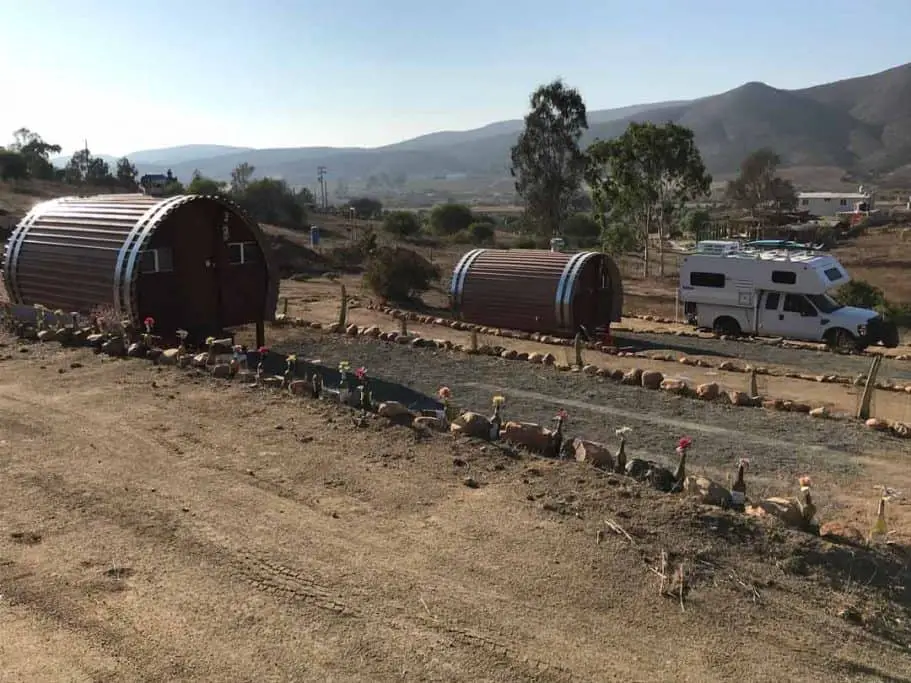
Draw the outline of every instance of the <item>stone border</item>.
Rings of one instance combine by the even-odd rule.
[[[651,355],[647,352],[629,352],[620,350],[614,346],[600,342],[587,342],[583,344],[586,350],[599,352],[620,357],[635,357],[660,362],[680,363],[689,366],[711,368],[726,372],[748,373],[754,371],[759,375],[763,375],[823,383],[833,383],[860,386],[865,382],[866,376],[813,375],[795,372],[778,372],[762,366],[742,365],[727,360],[714,364],[704,359],[693,359],[683,356],[679,358],[663,353]],[[441,326],[460,331],[474,331],[481,334],[558,346],[573,346],[574,340],[538,333],[527,333],[504,329],[487,327],[368,303],[361,306],[366,309],[382,313],[397,319],[403,319],[424,324]],[[794,349],[819,351],[820,345],[797,342],[783,341],[774,344],[756,341],[754,343]],[[911,394],[911,384],[899,384],[877,381],[874,387],[879,390]],[[661,334],[707,339],[728,339],[722,336],[683,332],[655,332]],[[293,319],[278,315],[276,324],[296,324]],[[893,357],[883,356],[889,360],[911,360],[911,355]],[[667,320],[648,316],[643,318],[661,322]],[[883,355],[866,352],[865,356]]]
[[[626,371],[601,367],[591,364],[580,367],[559,362],[553,354],[527,353],[496,346],[482,345],[475,352],[465,345],[442,339],[429,339],[409,334],[403,335],[394,331],[383,331],[376,325],[360,327],[354,324],[343,326],[338,322],[326,325],[297,318],[284,318],[276,323],[354,337],[362,336],[416,348],[429,348],[502,358],[506,360],[521,361],[550,366],[558,371],[576,372],[611,380],[626,385],[661,391],[688,398],[707,401],[721,401],[737,407],[760,407],[773,411],[802,413],[817,419],[832,419],[854,421],[853,417],[840,413],[832,413],[825,407],[814,407],[798,401],[763,397],[751,397],[742,391],[724,391],[715,383],[706,383],[692,387],[683,380],[667,378],[659,371],[646,371],[636,368]],[[901,438],[911,438],[911,426],[901,422],[891,422],[877,418],[870,418],[864,423],[867,428],[890,433]],[[531,339],[533,335],[510,333],[495,336]],[[559,345],[572,346],[572,340],[558,340]],[[636,357],[638,354],[624,354],[615,350],[613,355]],[[606,348],[598,344],[589,344],[586,348]],[[416,313],[415,317],[416,322],[424,322]],[[692,361],[691,365],[701,365],[700,361]],[[748,370],[725,368],[735,372]],[[484,330],[489,328],[478,328],[479,333]]]

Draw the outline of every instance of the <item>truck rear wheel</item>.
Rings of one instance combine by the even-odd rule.
[[[739,323],[734,319],[728,316],[724,316],[716,319],[713,324],[713,332],[718,335],[737,336],[741,334],[741,329]]]

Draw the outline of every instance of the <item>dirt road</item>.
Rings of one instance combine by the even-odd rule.
[[[408,430],[373,422],[360,429],[339,409],[160,370],[144,363],[103,360],[89,352],[10,344],[0,379],[0,679],[15,681],[540,681],[907,680],[911,675],[906,614],[864,564],[855,566],[849,579],[847,555],[802,535],[765,532],[725,513],[712,513],[576,466],[501,454],[497,449],[440,437],[420,438]],[[663,548],[673,563],[686,560],[684,598],[660,596],[654,571]],[[615,533],[595,542],[606,518],[618,519],[634,543]],[[866,628],[836,616],[846,605],[861,612]],[[895,561],[882,557],[879,572],[895,578]],[[462,483],[470,475],[478,489]]]

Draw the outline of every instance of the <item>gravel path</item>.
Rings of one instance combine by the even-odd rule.
[[[332,366],[343,360],[367,367],[371,375],[403,384],[431,396],[442,385],[450,386],[457,404],[487,413],[492,395],[499,392],[507,397],[505,416],[548,424],[557,409],[563,407],[569,412],[568,434],[615,443],[615,429],[621,426],[632,427],[628,452],[666,460],[672,456],[677,439],[686,434],[694,439],[693,459],[696,464],[728,468],[740,457],[750,457],[753,471],[767,475],[776,472],[791,474],[824,470],[835,473],[847,473],[857,469],[850,455],[877,449],[911,451],[907,442],[863,430],[856,423],[814,420],[806,416],[700,402],[576,373],[559,372],[553,368],[495,358],[463,355],[439,350],[415,349],[368,339],[300,333],[301,346],[290,343],[273,347],[277,351],[288,352]]]
[[[801,369],[808,374],[835,374],[843,376],[853,376],[867,373],[872,359],[868,356],[856,356],[820,351],[780,347],[760,342],[745,342],[715,339],[703,339],[662,334],[624,332],[617,335],[621,345],[629,345],[638,350],[659,350],[674,351],[684,355],[703,355],[742,360],[759,365],[775,365]],[[911,362],[884,359],[879,375],[880,379],[911,381]]]

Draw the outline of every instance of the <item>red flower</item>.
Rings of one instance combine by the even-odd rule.
[[[153,327],[155,323],[154,317],[148,316],[144,319],[144,325],[149,328]]]
[[[267,347],[263,346],[258,349],[258,353],[261,355],[265,355],[268,354],[269,350]]]
[[[362,381],[366,378],[367,374],[366,368],[362,366],[356,369],[354,374],[357,379]]]
[[[685,450],[689,448],[692,444],[692,438],[685,436],[679,440],[677,447],[678,450]]]
[[[557,413],[555,417],[557,419],[563,420],[564,421],[568,418],[568,414],[566,410],[561,408]]]

